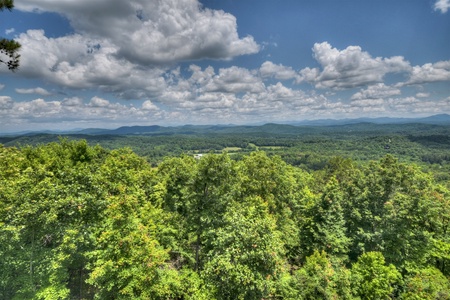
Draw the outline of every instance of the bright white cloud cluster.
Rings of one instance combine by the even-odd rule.
[[[417,66],[413,67],[409,80],[404,84],[420,84],[436,82],[450,81],[450,60],[448,61],[442,61],[432,64],[433,63],[428,63],[422,66]]]
[[[350,46],[343,50],[336,49],[326,42],[314,45],[313,54],[322,68],[305,68],[297,72],[293,68],[267,61],[255,70],[234,66],[216,70],[210,66],[203,69],[194,63],[187,69],[161,67],[143,68],[115,54],[114,49],[106,39],[99,45],[79,34],[68,37],[47,38],[40,29],[22,34],[19,38],[24,45],[25,64],[22,73],[28,76],[39,75],[59,85],[77,89],[98,87],[102,92],[110,92],[123,99],[144,99],[140,107],[132,104],[119,104],[98,96],[93,97],[86,103],[80,98],[74,97],[56,101],[45,101],[39,98],[29,102],[15,102],[9,97],[2,97],[0,102],[4,115],[17,120],[37,120],[46,118],[52,120],[115,120],[127,123],[166,122],[170,119],[181,122],[249,122],[259,120],[294,120],[298,118],[319,118],[360,114],[386,114],[396,111],[425,112],[430,110],[428,99],[430,94],[423,91],[416,93],[416,97],[402,97],[402,90],[409,86],[440,81],[450,81],[450,61],[445,61],[413,67],[401,57],[375,58],[357,46]],[[18,94],[36,94],[49,97],[51,92],[39,87],[26,89],[16,88]],[[384,83],[385,74],[403,72],[405,81],[389,84]],[[306,92],[296,87],[305,82],[323,90],[325,94],[319,94],[314,90]],[[338,97],[340,90],[351,90],[359,87],[347,101]],[[443,101],[439,108],[449,111],[448,102]],[[45,55],[50,48],[49,55]]]
[[[437,0],[435,4],[434,3],[434,8],[435,10],[439,10],[442,13],[446,13],[450,7],[450,0]]]
[[[140,107],[136,107],[130,104],[126,105],[112,102],[106,99],[98,97],[94,97],[86,103],[80,98],[75,97],[54,101],[46,101],[40,98],[24,102],[14,101],[10,97],[0,96],[0,126],[5,130],[17,130],[25,122],[29,124],[34,124],[33,129],[45,129],[50,124],[54,122],[60,123],[59,129],[70,129],[85,124],[112,123],[118,126],[124,122],[157,122],[163,119],[163,113],[156,106],[150,109],[150,102],[146,102]]]
[[[390,97],[397,96],[401,94],[401,90],[398,88],[387,86],[383,83],[377,83],[379,84],[372,85],[354,94],[351,98],[353,100],[375,99],[385,98]]]
[[[160,92],[165,87],[162,75],[166,69],[156,67],[144,69],[128,61],[115,56],[115,48],[107,40],[99,41],[93,41],[79,34],[55,38],[47,38],[43,30],[30,30],[26,33],[21,34],[17,40],[21,43],[23,49],[21,53],[21,75],[36,78],[43,78],[61,86],[79,89],[84,88],[99,88],[105,91],[121,93],[124,98],[142,97]]]
[[[261,66],[259,71],[262,77],[273,77],[279,80],[299,79],[299,75],[290,67],[287,67],[280,64],[274,64],[273,62],[267,61],[261,65]]]
[[[93,122],[115,124],[143,124],[169,122],[178,124],[187,123],[247,123],[261,120],[270,121],[323,118],[327,118],[360,115],[389,115],[393,113],[424,113],[450,112],[450,99],[429,100],[430,93],[420,92],[413,96],[403,96],[400,87],[383,83],[375,83],[359,90],[349,100],[336,98],[336,93],[317,94],[314,90],[307,92],[287,86],[280,81],[274,84],[267,81],[261,74],[260,69],[254,71],[243,68],[233,67],[216,70],[212,67],[202,68],[196,65],[189,66],[190,76],[182,75],[178,67],[164,75],[165,85],[159,96],[143,101],[139,106],[133,102],[117,103],[103,97],[95,96],[86,101],[78,97],[65,98],[61,100],[47,101],[40,98],[27,102],[18,102],[7,96],[0,97],[0,126],[16,128],[16,124],[23,122],[31,123],[76,121],[77,122],[64,125],[69,128],[84,126]],[[41,90],[37,88],[20,91],[28,93]]]
[[[406,72],[410,70],[410,64],[402,57],[398,56],[389,58],[371,57],[369,53],[365,52],[358,46],[350,46],[341,51],[333,47],[328,42],[316,43],[313,48],[314,56],[323,69],[315,68],[306,68],[300,71],[301,77],[300,81],[306,81],[315,84],[316,88],[323,88],[338,89],[359,87],[371,84],[382,82],[385,75],[389,73],[393,73]]]
[[[48,38],[43,30],[29,30],[25,33],[20,34],[17,40],[22,45],[21,56],[21,75],[33,78],[41,78],[65,87],[78,89],[97,88],[106,92],[112,92],[124,99],[142,99],[161,95],[167,87],[164,76],[169,67],[180,61],[203,59],[222,59],[227,60],[240,55],[255,53],[259,51],[259,46],[250,36],[242,38],[238,37],[236,20],[233,15],[221,11],[205,9],[195,0],[159,1],[136,0],[132,1],[87,1],[25,0],[18,3],[16,8],[27,11],[37,10],[55,12],[65,15],[70,21],[76,33],[56,38]],[[220,81],[215,88],[228,88],[230,85],[220,87]]]
[[[162,1],[132,0],[128,1],[116,0],[100,0],[93,2],[88,0],[72,1],[50,0],[24,0],[17,3],[18,9],[29,11],[37,10],[55,12],[65,15],[69,20],[75,31],[100,44],[108,40],[108,46],[113,48],[113,54],[128,61],[142,65],[150,65],[208,58],[213,59],[229,59],[239,55],[250,54],[258,52],[260,47],[250,35],[241,39],[238,35],[236,19],[233,15],[220,11],[203,8],[196,0],[172,0]],[[81,41],[75,36],[69,37],[81,47],[85,47],[87,41]]]

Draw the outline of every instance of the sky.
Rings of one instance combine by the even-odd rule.
[[[450,0],[142,0],[16,0],[14,10],[0,12],[0,36],[18,41],[21,45],[20,69],[13,73],[0,64],[0,133],[34,130],[67,130],[83,128],[114,128],[133,125],[240,124],[286,123],[307,120],[370,117],[421,117],[450,112]]]

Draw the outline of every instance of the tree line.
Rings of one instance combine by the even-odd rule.
[[[128,148],[108,150],[99,146],[91,146],[84,140],[62,139],[58,142],[20,148],[0,146],[0,299],[449,299],[450,241],[447,231],[450,215],[450,193],[446,186],[437,183],[431,175],[422,171],[415,164],[402,162],[389,154],[380,159],[361,164],[341,157],[330,158],[322,168],[313,172],[289,165],[280,158],[258,151],[236,158],[226,154],[207,154],[199,159],[186,155],[168,157],[155,167]]]

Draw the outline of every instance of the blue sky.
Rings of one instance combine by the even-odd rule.
[[[129,0],[16,0],[13,12],[3,11],[0,23],[0,36],[17,39],[22,44],[20,69],[13,74],[0,65],[0,133],[27,130],[88,128],[92,127],[113,128],[125,125],[240,124],[275,122],[281,123],[312,119],[374,117],[418,117],[450,112],[450,0],[235,0]]]

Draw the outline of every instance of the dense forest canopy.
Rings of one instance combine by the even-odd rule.
[[[109,150],[99,146],[91,146],[84,140],[62,139],[58,142],[17,148],[0,145],[0,299],[390,299],[450,299],[450,242],[447,230],[450,216],[450,194],[448,188],[413,163],[400,161],[391,154],[363,163],[338,156],[330,157],[322,167],[315,170],[290,165],[278,156],[256,151],[238,156],[209,153],[196,160],[192,155],[167,157],[155,166],[128,148]]]

